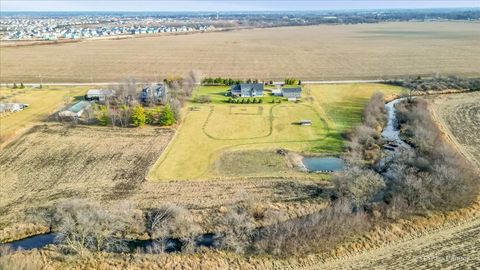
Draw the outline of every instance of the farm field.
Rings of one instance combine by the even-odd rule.
[[[361,121],[361,113],[366,102],[375,91],[381,91],[387,95],[400,94],[402,88],[380,84],[350,84],[348,85],[313,85],[305,86],[303,102],[297,103],[283,101],[282,103],[270,103],[271,97],[265,97],[263,103],[247,104],[229,104],[220,100],[220,95],[225,100],[223,93],[212,87],[200,88],[197,95],[210,94],[216,102],[206,105],[191,102],[187,107],[184,119],[176,136],[148,174],[148,180],[174,180],[203,179],[232,176],[225,167],[236,166],[227,162],[217,162],[220,156],[228,161],[228,155],[237,155],[239,150],[260,150],[270,152],[283,148],[298,152],[322,154],[337,154],[342,151],[343,144],[342,133]],[[248,176],[263,177],[294,175],[300,174],[287,166],[279,165],[279,170],[267,170],[273,164],[265,163],[265,168],[269,173],[260,170],[251,170]],[[301,126],[295,123],[302,119],[309,119],[313,122],[312,126]],[[249,157],[252,162],[256,159]],[[244,151],[240,154],[245,155]]]
[[[16,102],[29,104],[29,107],[22,111],[0,116],[0,143],[5,141],[20,131],[30,126],[34,123],[43,120],[51,113],[63,105],[67,104],[74,98],[78,96],[83,96],[86,92],[88,88],[84,87],[45,87],[41,89],[18,89],[0,88],[1,103]]]
[[[470,93],[466,93],[440,96],[433,98],[433,111],[435,112],[436,120],[440,122],[445,128],[444,130],[451,141],[457,145],[459,149],[466,157],[480,168],[480,137],[477,135],[480,134],[480,92],[472,92]]]
[[[140,129],[114,129],[102,127],[72,126],[51,123],[33,127],[30,131],[15,140],[0,151],[0,177],[2,184],[0,191],[0,232],[31,222],[40,223],[42,214],[61,200],[76,198],[82,198],[98,201],[106,206],[128,201],[140,209],[147,209],[169,203],[186,206],[192,213],[205,230],[211,230],[211,223],[216,221],[211,216],[217,214],[221,207],[228,207],[248,198],[267,207],[282,210],[289,217],[293,218],[317,211],[323,207],[327,199],[318,194],[325,184],[321,179],[278,179],[268,178],[224,180],[154,182],[144,181],[148,170],[165,148],[174,133],[171,129],[147,127]]]
[[[416,238],[404,241],[349,257],[344,258],[328,263],[302,268],[306,269],[383,269],[387,268],[402,269],[475,269],[480,263],[480,258],[477,253],[480,248],[480,240],[478,236],[480,232],[480,218],[478,217],[456,226],[441,229]]]
[[[147,37],[118,40],[103,40],[36,46],[6,47],[0,50],[0,82],[38,82],[39,75],[47,82],[94,82],[117,81],[132,77],[144,80],[156,80],[172,75],[181,75],[193,70],[198,70],[206,76],[218,76],[239,78],[282,79],[286,76],[309,80],[380,79],[387,77],[407,75],[431,75],[437,72],[450,75],[479,76],[478,63],[480,59],[480,28],[477,22],[394,22],[388,23],[348,25],[330,25],[260,29],[173,36]],[[19,58],[23,64],[18,64]]]
[[[148,167],[153,163],[169,141],[173,133],[170,129],[152,128],[139,130],[127,129],[119,129],[79,126],[70,128],[59,124],[45,124],[35,126],[25,134],[3,148],[0,153],[0,177],[2,181],[0,208],[0,226],[18,219],[22,219],[26,215],[35,213],[36,209],[41,209],[55,204],[61,198],[89,198],[100,201],[107,201],[115,199],[127,199],[137,186],[143,182]]]

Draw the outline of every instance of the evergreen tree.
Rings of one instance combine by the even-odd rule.
[[[168,126],[172,125],[176,123],[176,121],[170,106],[168,103],[163,110],[160,116],[160,125],[164,126]]]
[[[17,89],[18,88],[15,82],[13,85],[13,89]]]
[[[22,81],[20,84],[20,89],[24,89],[25,87]]]

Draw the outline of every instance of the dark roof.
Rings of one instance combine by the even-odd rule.
[[[301,97],[301,93],[302,89],[301,87],[285,87],[287,88],[282,88],[282,95],[287,98],[297,98]]]
[[[256,94],[254,95],[259,96],[263,95],[264,85],[261,83],[252,83],[250,84],[237,84],[231,87],[231,90],[232,94],[240,95],[245,96],[251,96],[253,91]]]

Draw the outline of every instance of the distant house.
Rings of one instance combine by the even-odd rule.
[[[167,93],[168,91],[166,86],[162,84],[153,84],[147,86],[143,88],[140,94],[140,100],[142,103],[159,102],[165,102],[167,98]]]
[[[283,87],[282,90],[282,96],[290,101],[295,101],[301,98],[301,94],[302,88],[300,87]]]
[[[89,90],[88,90],[86,96],[85,94],[85,99],[89,101],[95,100],[103,102],[109,97],[114,95],[115,93],[115,91],[114,90],[106,89],[91,89]]]
[[[249,84],[237,84],[232,86],[230,90],[230,92],[231,96],[236,97],[262,97],[263,95],[264,85],[261,83],[251,83]]]
[[[91,103],[87,101],[79,101],[65,110],[59,112],[59,116],[64,117],[69,117],[76,118],[81,117],[81,116],[85,110],[86,110],[91,107]]]

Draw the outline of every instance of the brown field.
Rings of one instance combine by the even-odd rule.
[[[99,201],[107,205],[127,199],[141,209],[148,209],[169,202],[185,206],[191,210],[205,230],[211,229],[209,222],[214,222],[212,215],[219,211],[220,207],[229,207],[248,197],[264,206],[281,210],[290,217],[298,217],[323,208],[325,199],[319,192],[323,188],[322,176],[317,180],[266,178],[206,181],[152,182],[144,181],[149,168],[160,155],[174,133],[169,129],[146,127],[142,129],[117,129],[81,126],[71,127],[58,124],[38,125],[2,149],[0,153],[0,178],[2,182],[0,193],[0,237],[15,238],[5,233],[20,224],[27,224],[35,222],[35,218],[43,209],[53,207],[59,200],[71,198],[85,198]],[[25,226],[31,232],[32,228]]]
[[[440,96],[433,99],[433,110],[437,120],[445,127],[443,131],[454,144],[458,146],[459,150],[470,160],[480,168],[480,92],[473,92],[467,93]]]
[[[147,170],[163,150],[174,132],[168,129],[115,130],[104,128],[72,127],[57,125],[39,125],[34,127],[21,137],[1,149],[0,156],[0,171],[2,182],[0,193],[0,228],[33,214],[39,209],[51,206],[63,198],[87,198],[106,201],[117,199],[127,199],[143,181]]]
[[[379,79],[389,76],[431,74],[435,73],[479,76],[480,48],[480,24],[473,22],[404,22],[374,24],[272,28],[173,36],[150,37],[118,40],[101,40],[38,46],[5,47],[0,49],[0,82],[39,82],[39,75],[46,82],[73,82],[114,81],[132,77],[140,79],[157,79],[171,74],[182,75],[193,69],[200,71],[207,76],[219,76],[241,78],[282,79],[288,76],[314,80],[357,79]]]

